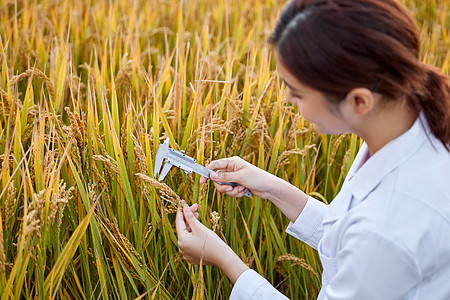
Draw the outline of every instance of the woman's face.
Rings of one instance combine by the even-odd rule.
[[[304,118],[312,123],[317,131],[324,134],[339,134],[349,132],[349,127],[339,113],[339,104],[333,104],[327,101],[325,97],[322,93],[303,84],[296,79],[296,77],[289,72],[277,58],[277,63],[280,74],[285,83],[288,87],[288,92],[287,101],[298,107],[299,111]]]

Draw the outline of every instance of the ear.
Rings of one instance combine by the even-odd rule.
[[[361,117],[368,114],[374,109],[375,105],[375,100],[373,92],[366,88],[355,88],[350,91],[343,102],[345,109],[349,112]]]

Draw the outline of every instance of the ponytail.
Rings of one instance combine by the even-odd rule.
[[[423,65],[426,71],[427,77],[424,83],[424,93],[416,94],[414,98],[410,100],[417,110],[423,111],[427,120],[429,126],[433,134],[441,141],[448,151],[450,151],[450,78],[439,71],[439,69],[430,65]]]

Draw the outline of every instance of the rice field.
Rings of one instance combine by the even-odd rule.
[[[270,203],[257,197],[237,199],[218,194],[211,183],[200,185],[198,176],[173,169],[162,183],[153,178],[154,156],[158,146],[167,137],[171,137],[171,147],[180,150],[204,164],[214,159],[236,155],[289,181],[314,197],[330,202],[338,191],[362,141],[353,135],[327,136],[317,134],[294,107],[285,103],[286,89],[277,73],[268,38],[284,2],[274,0],[179,0],[114,1],[100,0],[2,0],[0,6],[0,182],[0,295],[4,299],[227,299],[233,285],[216,267],[190,265],[179,255],[174,224],[175,212],[181,200],[200,204],[200,220],[228,242],[244,261],[293,299],[315,299],[320,289],[321,264],[315,251],[283,232],[289,221]],[[450,59],[449,0],[405,0],[421,26],[423,61],[437,65],[448,75]]]

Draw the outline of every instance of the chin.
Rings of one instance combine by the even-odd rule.
[[[328,134],[335,135],[347,133],[349,132],[345,130],[343,130],[340,128],[325,128],[318,125],[314,123],[313,124],[314,128],[318,133],[323,134]]]

